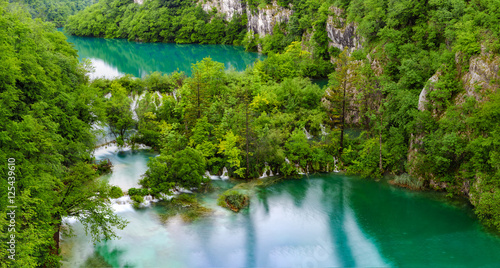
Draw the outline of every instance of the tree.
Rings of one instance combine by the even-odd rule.
[[[183,92],[183,100],[185,104],[185,116],[186,128],[195,124],[196,120],[204,116],[208,116],[207,112],[209,105],[214,99],[217,96],[221,96],[224,92],[224,88],[223,84],[226,78],[224,71],[224,64],[215,62],[210,58],[206,58],[199,62],[198,62],[192,66],[192,77],[187,80],[186,88]]]
[[[170,190],[180,187],[189,189],[194,188],[199,188],[202,184],[207,182],[204,176],[206,168],[206,163],[202,154],[198,150],[188,147],[184,149],[176,152],[172,155],[161,155],[152,159],[148,164],[149,168],[145,175],[146,175],[140,182],[141,186],[145,188],[150,188],[155,195],[159,196],[161,193],[166,194],[170,194]]]
[[[340,143],[339,154],[342,154],[344,145],[344,133],[346,117],[346,112],[349,108],[347,107],[352,99],[350,91],[352,91],[357,76],[355,71],[353,71],[354,64],[348,54],[348,50],[345,48],[336,61],[336,71],[331,78],[331,82],[333,85],[326,90],[325,95],[327,113],[330,119],[329,123],[333,126],[340,126]]]
[[[119,144],[123,145],[126,135],[128,130],[134,126],[135,122],[132,115],[131,106],[131,101],[128,97],[125,89],[115,81],[111,85],[111,91],[112,95],[105,105],[107,120],[110,130],[117,140]]]

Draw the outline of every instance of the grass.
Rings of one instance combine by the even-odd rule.
[[[405,173],[397,176],[393,179],[395,180],[390,181],[390,184],[396,185],[398,186],[412,189],[417,190],[423,189],[423,181],[420,180],[412,177],[409,174]]]

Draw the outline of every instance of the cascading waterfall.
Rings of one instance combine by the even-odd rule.
[[[225,166],[223,169],[223,172],[221,176],[219,177],[223,180],[225,180],[229,179],[228,172],[227,168]]]
[[[206,171],[204,176],[207,178],[211,179],[212,180],[217,180],[221,179],[219,176],[215,175],[211,175],[209,171],[208,170]]]
[[[339,172],[337,165],[338,161],[336,157],[333,157],[334,161],[334,172]]]
[[[303,128],[304,134],[305,134],[307,139],[312,139],[313,137],[307,130],[304,126]]]
[[[133,119],[136,121],[139,121],[138,116],[136,112],[136,109],[138,105],[138,102],[142,100],[144,97],[146,93],[146,91],[145,91],[140,95],[135,95],[132,97],[132,101],[130,109],[132,111],[133,115]]]
[[[178,101],[177,96],[175,88],[172,93],[173,97],[174,97],[175,101]]]
[[[325,136],[329,134],[329,133],[326,132],[326,127],[322,124],[320,124],[321,132],[322,135]]]
[[[259,177],[260,179],[274,176],[274,175],[271,168],[269,166],[267,162],[266,161],[265,166],[263,173],[261,177]],[[269,176],[267,173],[269,170]]]

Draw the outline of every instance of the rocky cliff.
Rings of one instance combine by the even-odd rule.
[[[202,0],[200,3],[204,11],[209,12],[215,9],[219,14],[223,14],[226,20],[231,20],[235,14],[242,15],[244,11],[245,7],[245,3],[239,0]]]
[[[342,16],[343,11],[336,7],[331,7],[330,10],[334,15],[329,16],[327,21],[326,28],[327,33],[330,40],[329,43],[329,47],[336,47],[342,51],[346,48],[351,51],[362,48],[362,38],[356,33],[357,27],[354,22],[348,23],[346,21]]]
[[[246,1],[238,0],[201,0],[199,3],[205,11],[209,12],[215,9],[218,13],[223,15],[227,20],[231,20],[235,14],[246,14],[248,19],[247,30],[257,34],[261,37],[273,33],[274,26],[278,23],[287,23],[294,12],[291,4],[286,8],[278,5],[276,1],[264,7],[259,7],[255,9],[249,8]],[[362,48],[363,39],[356,33],[357,29],[356,25],[352,22],[348,24],[342,16],[343,11],[336,7],[331,7],[330,10],[333,15],[329,16],[326,25],[326,31],[329,38],[329,47],[335,47],[341,50],[345,48],[351,51]],[[311,40],[313,31],[309,31],[303,35],[303,48],[313,53],[312,46],[308,44]],[[144,1],[142,0],[134,0],[137,1]]]
[[[272,34],[274,26],[278,23],[285,23],[289,21],[290,17],[293,13],[292,8],[285,8],[278,5],[276,1],[272,1],[274,2],[264,8],[258,8],[257,10],[253,10],[247,9],[246,11],[248,19],[247,27],[249,31],[253,31],[255,34],[259,34],[259,36],[263,36],[268,34]]]

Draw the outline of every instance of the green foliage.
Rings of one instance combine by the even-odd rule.
[[[131,188],[129,189],[128,190],[128,195],[131,196],[139,196],[143,197],[150,194],[148,189],[138,188]]]
[[[205,172],[205,160],[202,155],[198,150],[188,147],[186,149],[176,152],[172,155],[161,155],[152,159],[148,163],[149,168],[145,176],[140,182],[142,187],[151,189],[151,193],[157,196],[161,193],[166,194],[170,194],[170,191],[178,187],[191,188],[200,188],[202,184],[207,182],[203,176]]]
[[[10,3],[19,3],[24,9],[28,10],[33,18],[39,18],[45,21],[53,22],[57,27],[61,27],[65,24],[68,17],[76,13],[93,4],[92,0],[34,0],[15,0]]]
[[[238,44],[246,32],[246,16],[234,15],[231,21],[224,20],[218,14],[204,12],[201,7],[193,1],[185,1],[165,2],[160,0],[146,1],[142,6],[129,1],[102,0],[69,18],[65,28],[69,33],[78,35],[113,38],[126,38],[130,40],[138,40],[150,42],[202,43],[209,43]]]
[[[123,193],[120,187],[116,186],[112,186],[110,190],[110,198],[117,199],[115,198],[119,198],[123,196]]]
[[[31,19],[30,14],[16,6],[1,0],[0,6],[0,90],[0,157],[5,160],[15,158],[15,178],[16,195],[15,204],[7,204],[8,179],[0,181],[0,205],[2,240],[8,233],[6,221],[7,205],[14,205],[18,207],[16,218],[24,220],[16,221],[16,261],[9,261],[6,242],[0,245],[0,255],[3,267],[60,267],[59,244],[58,239],[63,217],[75,216],[84,225],[85,229],[94,241],[116,237],[114,230],[125,228],[126,221],[115,215],[110,205],[109,198],[110,187],[107,183],[99,179],[93,167],[90,154],[94,144],[91,125],[102,119],[99,95],[95,88],[89,87],[84,65],[79,64],[76,51],[66,42],[63,34],[56,31],[53,24]],[[4,178],[11,177],[6,168],[1,171]]]
[[[246,195],[239,192],[235,190],[227,190],[219,196],[217,200],[217,204],[222,207],[230,209],[235,212],[238,212],[249,205],[249,197]]]

